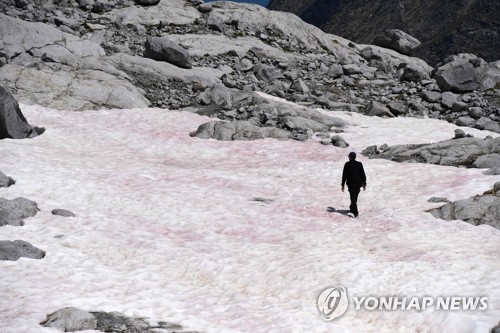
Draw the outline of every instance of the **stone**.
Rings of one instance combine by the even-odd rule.
[[[477,121],[476,125],[479,129],[492,131],[493,132],[500,133],[500,127],[499,123],[494,121],[491,119],[487,117],[482,117]]]
[[[428,201],[428,202],[433,203],[439,203],[443,202],[446,203],[450,202],[447,198],[437,197],[431,197]]]
[[[440,102],[442,94],[440,92],[432,91],[423,91],[421,94],[422,99],[430,103]]]
[[[454,102],[452,105],[452,112],[460,112],[468,110],[468,105],[466,103],[462,102]]]
[[[463,116],[465,117],[459,117],[455,122],[456,125],[458,126],[473,127],[475,124],[475,120],[472,118],[468,116]]]
[[[469,109],[469,115],[473,118],[478,119],[485,115],[481,107],[472,107],[470,108]]]
[[[484,175],[500,175],[500,166],[496,166],[498,167],[491,168],[483,172]]]
[[[387,105],[387,106],[392,113],[397,116],[406,114],[408,112],[408,108],[405,104],[398,102],[392,102]]]
[[[7,89],[0,85],[0,139],[10,138],[13,139],[21,139],[28,138],[32,133],[32,127],[28,123],[21,111],[18,103],[11,93]]]
[[[483,195],[448,203],[443,206],[429,211],[434,216],[446,220],[462,220],[473,225],[489,225],[497,229],[500,229],[500,197],[492,195]]]
[[[173,41],[165,37],[148,37],[145,46],[144,56],[158,61],[164,61],[170,63],[179,67],[188,69],[192,68],[192,63],[188,51],[183,48],[179,45]]]
[[[15,199],[11,200],[0,198],[0,226],[7,225],[20,226],[24,225],[24,219],[26,218],[35,216],[39,210],[36,202],[20,197]]]
[[[457,93],[467,92],[477,90],[479,87],[478,78],[474,67],[468,62],[457,63],[451,62],[437,68],[435,72],[434,77],[439,87],[443,91],[451,91]]]
[[[202,3],[196,8],[202,13],[208,13],[212,11],[212,3]]]
[[[349,145],[345,140],[345,139],[338,135],[334,135],[336,136],[332,136],[331,140],[330,140],[333,145],[337,147],[343,148],[347,148]]]
[[[39,249],[35,247],[29,243],[21,240],[16,240],[14,241],[0,241],[0,260],[15,261],[22,257],[34,259],[42,259],[45,255],[45,251]]]
[[[465,136],[465,132],[463,130],[459,129],[455,129],[454,134],[455,134],[454,138],[457,139],[466,137]]]
[[[371,101],[365,110],[365,114],[369,116],[390,117],[395,117],[393,113],[386,107],[380,103],[379,103],[375,101]]]
[[[453,104],[454,103],[458,101],[458,95],[455,94],[450,92],[444,92],[441,96],[441,105],[442,105],[447,108],[451,109],[451,108]]]
[[[4,187],[8,187],[15,184],[15,180],[14,180],[10,177],[9,177],[2,172],[0,170],[0,188]]]
[[[362,73],[362,71],[360,67],[358,65],[354,64],[349,64],[342,66],[343,72],[346,75],[350,75]]]
[[[421,43],[419,40],[400,30],[396,29],[390,29],[385,31],[374,39],[373,42],[376,45],[391,49],[406,55],[410,55]]]
[[[330,66],[327,74],[331,77],[333,78],[337,78],[344,74],[342,66],[338,64],[334,64]]]
[[[56,215],[64,217],[75,217],[76,215],[70,211],[63,209],[54,209],[50,212],[54,215]]]
[[[478,168],[492,168],[499,167],[500,165],[500,154],[496,153],[492,153],[494,154],[488,154],[480,156],[476,159],[472,165],[473,167]]]
[[[429,78],[426,73],[427,72],[423,71],[420,67],[410,64],[407,64],[404,68],[403,73],[401,77],[401,81],[419,82],[420,81]]]
[[[46,320],[45,320],[39,324],[45,327],[51,327],[59,330],[63,332],[72,332],[88,330],[97,330],[97,319],[91,313],[72,307],[66,307],[55,312],[47,316]]]
[[[224,31],[224,27],[225,17],[220,14],[216,12],[211,12],[208,17],[207,20],[207,27],[215,31],[222,32]]]
[[[391,146],[388,150],[367,156],[371,158],[382,158],[397,162],[424,163],[452,166],[458,166],[473,167],[473,163],[481,156],[491,154],[500,154],[500,137],[494,139],[486,140],[468,137],[464,137],[428,144],[397,145]]]
[[[222,141],[243,140],[253,140],[266,138],[285,139],[289,139],[291,135],[287,132],[276,128],[260,128],[246,121],[235,121],[229,122],[213,121],[200,125],[198,128],[191,136],[203,139],[209,139],[211,138]]]

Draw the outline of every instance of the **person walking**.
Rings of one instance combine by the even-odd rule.
[[[364,192],[366,189],[366,177],[363,166],[361,162],[356,161],[356,152],[350,152],[348,156],[349,161],[345,163],[343,170],[341,188],[344,193],[345,187],[346,182],[349,190],[351,203],[349,208],[354,217],[358,217],[359,213],[357,203],[358,196],[362,187]]]

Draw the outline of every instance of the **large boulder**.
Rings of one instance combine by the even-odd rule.
[[[29,243],[21,240],[16,240],[14,241],[0,241],[0,260],[15,261],[22,257],[25,257],[33,259],[42,259],[45,255],[45,251],[35,247]]]
[[[206,139],[212,138],[218,140],[224,141],[241,140],[252,140],[268,138],[283,139],[289,139],[290,135],[287,131],[275,128],[260,128],[247,121],[235,121],[229,122],[213,121],[200,125],[198,129],[190,136]]]
[[[72,332],[88,330],[97,330],[97,319],[90,313],[76,308],[70,307],[66,307],[55,312],[47,316],[47,319],[40,324],[45,327],[50,327],[55,328],[63,332]]]
[[[35,216],[39,210],[36,202],[20,197],[15,199],[11,200],[0,198],[0,226],[7,225],[20,226],[24,225],[24,219],[26,218]]]
[[[381,158],[399,162],[424,163],[452,166],[458,166],[475,167],[474,162],[484,155],[496,154],[500,154],[500,137],[493,139],[484,140],[476,138],[465,137],[465,138],[447,140],[436,143],[429,144],[407,145],[395,145],[384,151],[376,154],[372,154],[367,150],[367,154],[369,158]]]
[[[0,139],[10,138],[15,139],[23,139],[29,137],[32,132],[32,128],[26,120],[19,107],[18,103],[11,93],[7,89],[0,85]]]
[[[421,43],[419,40],[404,32],[400,30],[396,29],[390,29],[385,31],[380,35],[376,37],[373,42],[376,45],[395,50],[403,54],[410,55]]]
[[[395,117],[393,113],[387,107],[380,103],[375,101],[371,101],[366,107],[365,110],[365,114],[369,116],[390,117]]]
[[[156,5],[161,1],[159,0],[135,0],[135,3],[142,6],[152,6]]]
[[[439,87],[442,91],[450,91],[458,93],[468,92],[476,90],[479,88],[479,82],[476,70],[471,61],[475,60],[473,55],[465,54],[459,54],[461,55],[451,56],[446,59],[433,70],[433,75]]]
[[[192,68],[192,63],[188,51],[176,43],[169,39],[165,37],[148,37],[145,46],[144,56],[158,61],[164,61],[170,63],[179,67],[188,69]]]
[[[461,220],[476,225],[480,225],[484,224],[489,225],[500,230],[500,182],[495,184],[493,190],[487,192],[483,195],[477,196],[467,199],[448,203],[438,208],[429,211],[433,216],[447,220]]]

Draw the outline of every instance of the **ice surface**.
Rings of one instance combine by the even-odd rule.
[[[442,221],[424,211],[440,205],[426,202],[432,195],[458,201],[489,189],[500,177],[483,175],[481,170],[418,164],[404,164],[358,157],[364,164],[368,179],[368,189],[359,196],[360,220],[327,211],[329,206],[345,210],[349,204],[348,194],[340,191],[341,171],[351,148],[359,152],[368,145],[431,142],[451,138],[456,127],[439,120],[400,118],[386,120],[338,111],[334,114],[354,124],[342,135],[352,146],[347,149],[324,146],[313,140],[305,142],[268,140],[229,142],[191,138],[188,133],[210,119],[193,114],[154,109],[71,112],[21,105],[24,114],[30,123],[48,128],[42,136],[29,140],[0,140],[0,170],[16,179],[16,185],[0,191],[1,196],[10,199],[20,196],[36,201],[42,211],[22,227],[0,227],[0,240],[22,239],[48,252],[43,260],[22,259],[16,262],[0,262],[0,332],[56,332],[38,325],[51,312],[68,305],[91,311],[120,311],[126,314],[176,322],[202,332],[485,332],[500,319],[499,231],[487,226],[475,227],[461,221]],[[489,296],[488,311],[358,312],[352,309],[331,323],[322,320],[315,301],[325,287],[341,285],[354,295],[447,296]],[[57,217],[49,212],[54,208],[65,208],[77,214],[76,218]],[[477,137],[495,134],[466,129]]]

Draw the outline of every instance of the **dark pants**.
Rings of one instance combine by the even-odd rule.
[[[350,211],[356,216],[358,216],[359,212],[358,211],[357,202],[358,196],[360,192],[360,187],[354,186],[356,187],[348,187],[348,188],[350,195],[351,204],[350,205]]]

